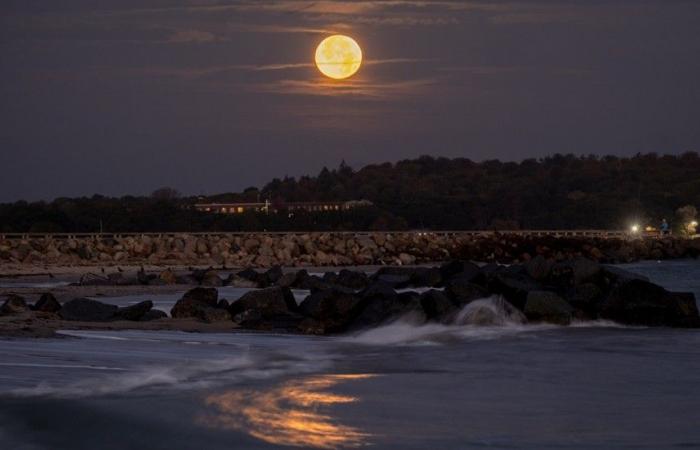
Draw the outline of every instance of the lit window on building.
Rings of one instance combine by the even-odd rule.
[[[244,208],[242,207],[238,207],[237,210],[238,213],[242,213],[244,212]]]

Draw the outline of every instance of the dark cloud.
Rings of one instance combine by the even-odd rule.
[[[143,193],[167,184],[191,194],[235,190],[279,176],[309,173],[344,160],[356,165],[428,154],[484,158],[521,159],[556,152],[595,153],[678,152],[700,149],[700,84],[700,3],[680,0],[467,0],[463,1],[149,0],[7,0],[0,7],[0,169],[0,200],[49,198],[62,195]],[[357,76],[342,83],[322,78],[313,65],[314,48],[325,35],[334,33],[352,34],[362,46],[366,61]]]

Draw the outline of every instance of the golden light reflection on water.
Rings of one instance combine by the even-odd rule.
[[[198,417],[198,423],[206,426],[233,430],[243,432],[269,443],[281,445],[330,449],[345,447],[357,447],[367,444],[370,435],[350,426],[339,424],[329,415],[318,410],[331,405],[355,402],[360,400],[356,397],[336,394],[327,391],[339,383],[370,378],[374,376],[369,374],[337,374],[335,375],[321,375],[290,381],[268,390],[233,390],[208,396],[205,400],[206,405],[214,408],[217,412]]]

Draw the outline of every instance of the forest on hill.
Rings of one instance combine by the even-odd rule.
[[[155,231],[357,230],[420,229],[445,230],[474,229],[622,229],[633,223],[657,225],[663,217],[677,227],[686,219],[677,216],[677,209],[690,205],[700,207],[700,156],[693,151],[679,155],[640,154],[633,157],[555,155],[539,159],[527,159],[520,162],[503,162],[496,160],[477,162],[462,158],[452,159],[428,156],[391,163],[369,165],[356,171],[344,163],[332,170],[325,168],[316,176],[275,178],[261,188],[249,188],[242,192],[199,197],[184,197],[171,188],[159,189],[150,196],[59,198],[49,202],[20,202],[0,204],[0,232],[104,232]],[[196,211],[192,206],[198,202],[231,202],[269,200],[273,204],[304,201],[339,201],[368,199],[374,205],[348,211],[286,214],[247,213],[235,215],[214,214]]]

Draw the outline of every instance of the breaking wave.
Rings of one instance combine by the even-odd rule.
[[[456,314],[453,319],[446,323],[426,323],[413,316],[405,316],[385,325],[365,330],[345,338],[345,342],[369,345],[436,345],[467,340],[482,340],[497,339],[541,331],[563,329],[568,327],[550,324],[528,324],[524,314],[500,297],[494,296],[471,302]],[[598,321],[575,321],[569,327],[576,328],[630,328],[630,327],[609,321],[600,320]]]

